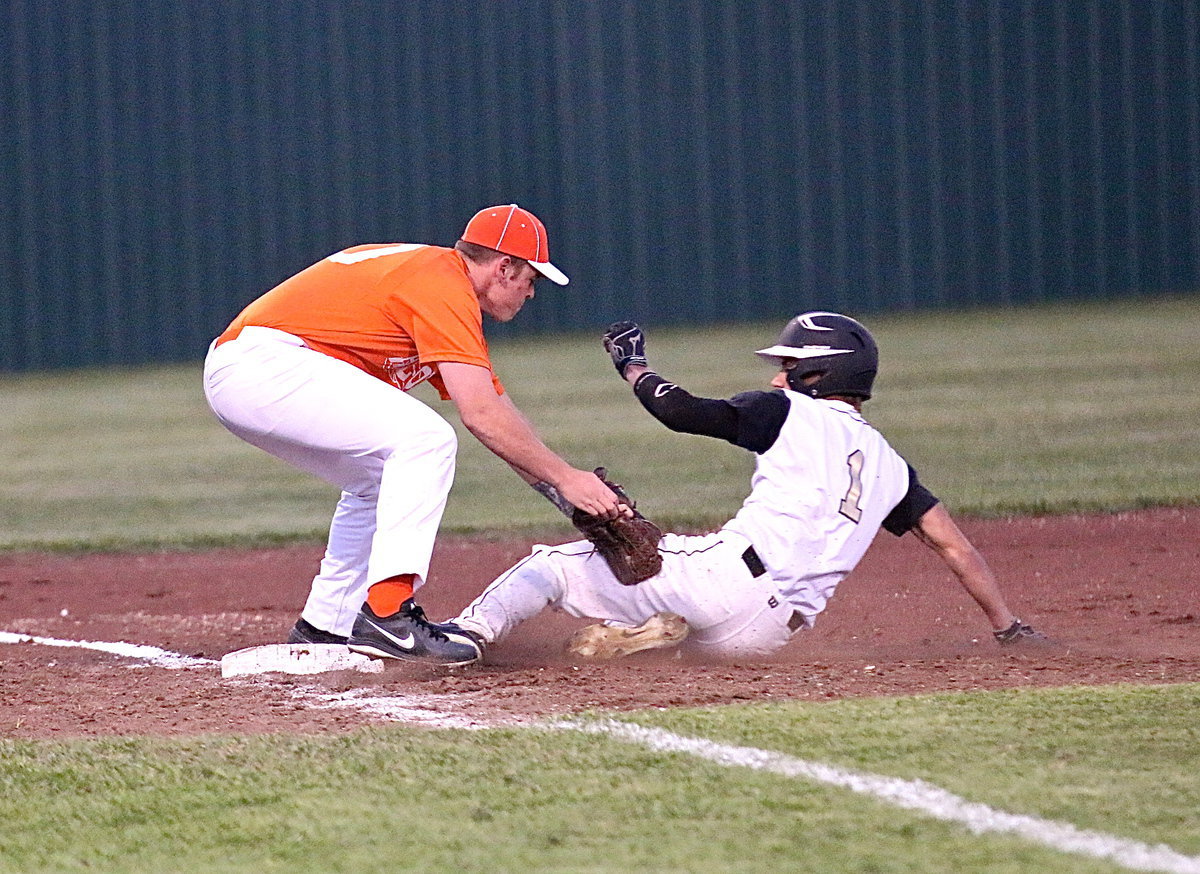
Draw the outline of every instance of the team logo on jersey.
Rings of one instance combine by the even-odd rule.
[[[417,355],[405,357],[391,357],[384,360],[384,368],[393,384],[402,390],[407,391],[429,379],[437,371],[430,365],[421,365]]]

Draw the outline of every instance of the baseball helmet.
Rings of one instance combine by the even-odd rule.
[[[786,359],[798,359],[797,365],[787,373],[787,384],[792,390],[817,398],[841,395],[870,399],[873,382],[878,370],[878,349],[872,335],[861,323],[847,316],[830,312],[814,311],[798,315],[788,322],[774,345],[756,352],[759,356],[780,365]],[[820,374],[818,379],[807,386],[803,380],[814,374]]]

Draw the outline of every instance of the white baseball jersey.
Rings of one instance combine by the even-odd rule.
[[[742,534],[753,546],[782,594],[810,620],[823,610],[835,587],[859,562],[886,518],[911,489],[910,467],[854,408],[843,401],[816,399],[790,391],[783,391],[790,408],[771,446],[759,454],[751,492],[738,513],[724,528]],[[777,393],[751,393],[738,397],[750,414]]]

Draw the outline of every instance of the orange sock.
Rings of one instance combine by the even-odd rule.
[[[398,612],[402,604],[413,596],[415,574],[401,574],[386,579],[373,584],[369,587],[367,595],[367,603],[376,616],[383,617],[388,617]]]

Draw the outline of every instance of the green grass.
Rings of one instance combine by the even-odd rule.
[[[1191,854],[1200,854],[1195,812],[1200,809],[1200,727],[1187,715],[1200,706],[1200,684],[1169,686],[1027,689],[977,694],[944,694],[903,698],[846,700],[829,708],[777,703],[719,710],[649,713],[638,717],[639,722],[659,724],[681,734],[702,736],[728,743],[781,751],[804,758],[906,779],[924,779],[971,800],[1147,842],[1163,842]]]
[[[980,835],[841,789],[639,748],[605,737],[525,729],[451,732],[386,727],[343,736],[0,742],[0,871],[213,872],[327,872],[375,870],[531,871],[1106,872],[1118,869],[1006,836]],[[909,698],[759,705],[643,714],[633,719],[684,734],[762,748],[882,775],[924,779],[975,802],[1200,854],[1194,814],[1200,807],[1200,740],[1193,717],[1200,702],[1200,685],[1182,686],[954,694]]]
[[[466,732],[387,727],[345,735],[22,741],[0,738],[0,872],[303,872],[445,870],[529,871],[1108,872],[1117,868],[1001,836],[979,836],[847,791],[634,747],[606,737],[525,729]],[[920,471],[925,482],[957,511],[978,514],[1099,510],[1200,502],[1200,296],[1135,303],[891,316],[868,320],[883,348],[883,370],[868,415]],[[688,734],[897,777],[924,779],[973,801],[1200,855],[1200,746],[1196,721],[1200,684],[1165,687],[1036,690],[650,712],[624,717]],[[219,427],[202,401],[198,366],[0,377],[0,548],[103,549],[269,543],[322,538],[336,495],[334,490],[241,443]],[[579,466],[605,464],[640,497],[643,509],[671,526],[703,527],[727,519],[745,496],[752,458],[714,440],[668,433],[638,407],[590,335],[496,344],[497,367],[514,398],[551,445]],[[778,323],[690,331],[649,329],[651,362],[699,395],[723,396],[766,384],[772,372],[748,353],[773,340]],[[566,527],[500,463],[465,434],[444,530],[513,533]],[[452,407],[420,394],[452,419]]]
[[[916,467],[925,483],[956,512],[981,515],[1123,509],[1200,501],[1200,296],[1128,303],[884,316],[868,320],[882,347],[882,371],[866,414]],[[43,547],[77,549],[265,543],[323,538],[337,491],[238,441],[219,427],[204,403],[199,365],[0,377],[0,549]],[[725,521],[745,497],[753,461],[749,454],[716,440],[668,432],[643,411],[613,371],[595,336],[574,335],[494,344],[496,366],[510,393],[550,445],[579,467],[604,464],[640,498],[641,508],[670,527],[702,528]],[[648,328],[651,363],[698,395],[723,396],[765,385],[773,373],[750,353],[774,340],[779,323],[688,330]],[[564,528],[566,524],[499,461],[460,428],[459,469],[442,530],[516,532]],[[452,407],[424,388],[417,394],[457,424]]]
[[[1200,394],[1194,387],[1200,375],[1200,298],[1108,306],[1068,307],[958,314],[938,317],[937,328],[950,338],[944,351],[927,336],[924,318],[887,323],[880,342],[893,350],[895,366],[881,378],[879,402],[870,410],[873,419],[929,481],[957,507],[976,514],[1126,509],[1152,505],[1195,503],[1200,497]]]

